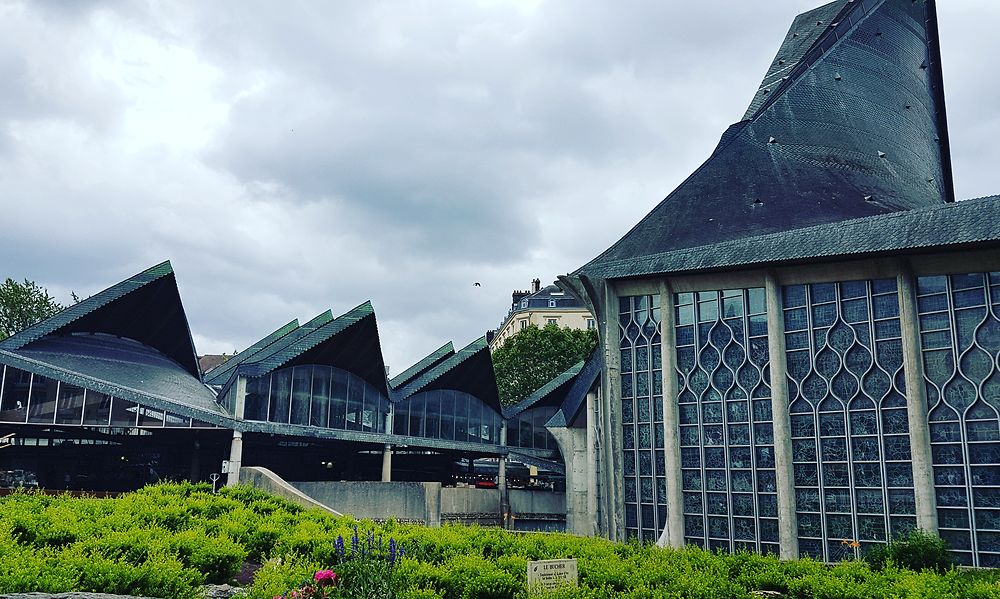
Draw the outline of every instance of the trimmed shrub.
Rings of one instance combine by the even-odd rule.
[[[939,537],[921,530],[913,530],[906,537],[872,549],[865,554],[864,558],[875,570],[882,570],[890,562],[900,567],[915,571],[929,570],[942,574],[953,567],[953,561],[948,549],[947,543]]]

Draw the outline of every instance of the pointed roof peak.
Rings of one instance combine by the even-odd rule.
[[[455,354],[453,342],[449,341],[435,350],[390,380],[390,386],[394,389],[398,389],[404,386],[423,373]]]
[[[420,392],[438,389],[450,389],[468,393],[476,397],[499,413],[501,408],[488,344],[484,335],[424,372],[398,390],[395,401],[404,400]]]
[[[57,314],[14,335],[0,343],[0,348],[12,350],[25,348],[47,336],[80,333],[101,333],[134,340],[153,348],[180,364],[184,369],[200,380],[201,374],[187,318],[182,305],[171,263],[167,260],[132,276],[96,294],[66,308]]]
[[[602,264],[624,260],[641,261],[652,255],[857,218],[942,204],[954,200],[934,1],[901,0],[838,0],[799,16],[743,120],[727,130],[712,156],[614,245],[574,274],[578,276],[599,270]],[[927,108],[901,113],[905,104]],[[816,21],[825,21],[822,31],[812,32]],[[865,202],[864,196],[878,197],[879,202]],[[919,68],[927,60],[933,69]]]

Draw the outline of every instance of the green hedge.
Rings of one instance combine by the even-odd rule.
[[[1000,597],[1000,574],[993,571],[911,571],[894,564],[891,555],[873,568],[860,560],[829,566],[808,560],[782,562],[774,557],[751,554],[721,555],[698,549],[666,550],[647,545],[614,543],[559,534],[523,534],[483,528],[450,526],[434,529],[395,523],[376,524],[304,509],[249,487],[228,488],[213,496],[208,485],[179,484],[155,485],[114,499],[73,498],[20,491],[0,500],[0,593],[37,591],[56,592],[75,590],[177,598],[197,598],[201,583],[230,581],[247,560],[263,564],[247,594],[250,599],[270,599],[302,585],[319,569],[331,567],[339,574],[341,596],[360,597],[364,580],[379,580],[391,589],[379,596],[407,599],[447,598],[520,599],[529,597],[526,574],[528,560],[577,557],[581,587],[548,593],[548,597],[742,599],[757,590],[777,590],[792,598],[959,598],[982,599]],[[384,561],[350,561],[336,543],[339,536],[349,544],[357,525],[362,544],[370,538],[383,548],[391,537],[406,553],[389,568]]]

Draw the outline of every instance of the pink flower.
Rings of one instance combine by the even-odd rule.
[[[337,576],[335,572],[331,570],[318,570],[314,575],[314,581],[320,582],[322,584],[333,584],[336,580]]]

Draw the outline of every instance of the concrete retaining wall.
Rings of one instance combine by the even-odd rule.
[[[438,526],[444,523],[478,524],[488,526],[500,526],[500,493],[498,489],[454,488],[442,488],[441,483],[343,481],[339,482],[287,482],[290,487],[320,503],[357,518],[383,520],[394,518],[400,521],[421,523],[430,526]],[[512,514],[515,520],[545,522],[560,527],[565,519],[565,494],[544,491],[510,490]]]

